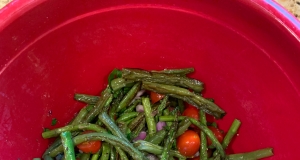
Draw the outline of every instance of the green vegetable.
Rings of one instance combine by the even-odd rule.
[[[153,117],[152,112],[150,100],[149,98],[142,98],[142,103],[144,107],[144,111],[147,125],[148,129],[148,133],[151,138],[156,132],[156,124],[154,119],[154,115]]]
[[[108,82],[111,88],[111,81],[116,78],[121,78],[122,76],[122,72],[120,70],[116,69],[112,70],[113,71],[109,74],[108,78]]]
[[[167,133],[166,129],[163,129],[159,131],[154,134],[154,136],[153,136],[147,140],[148,142],[158,145],[166,138],[168,131]]]
[[[170,129],[169,133],[168,131],[167,139],[164,145],[163,152],[161,158],[161,160],[168,160],[170,156],[169,154],[169,150],[170,150],[175,139],[178,123],[177,124],[178,117],[176,113],[175,116],[175,120],[171,126]],[[175,110],[174,108],[174,112],[175,114],[178,109],[177,107]]]
[[[184,119],[180,122],[178,126],[179,126],[178,129],[176,133],[176,137],[178,137],[182,134],[187,130],[188,130],[188,129],[191,124],[190,120],[187,118]]]
[[[75,125],[69,125],[59,128],[58,128],[44,132],[42,133],[42,137],[46,139],[47,138],[57,137],[59,135],[63,132],[69,131],[86,130],[91,130],[93,131],[105,133],[106,132],[105,129],[95,124],[85,123],[81,124]]]
[[[137,117],[139,113],[137,112],[131,112],[129,113],[125,113],[120,116],[116,121],[118,124],[118,122],[122,122],[123,120],[123,122],[131,119]]]
[[[212,132],[208,127],[204,125],[200,122],[192,118],[190,118],[188,119],[192,122],[191,123],[197,126],[202,131],[211,139],[213,144],[217,149],[220,154],[221,158],[225,158],[225,153],[223,148],[219,141],[217,139]]]
[[[133,143],[134,147],[141,151],[143,151],[157,155],[161,155],[163,152],[163,147],[159,146],[149,142],[141,140],[139,140]],[[171,150],[169,150],[169,154],[172,156],[179,158],[187,159],[186,158],[186,157],[182,155],[177,151]]]
[[[165,116],[161,116],[159,117],[159,121],[172,122],[176,120],[176,117],[171,115],[167,115]],[[188,117],[185,116],[179,116],[177,117],[178,121],[181,121],[185,119],[186,118]]]
[[[140,89],[141,85],[142,84],[138,83],[136,84],[135,84],[123,98],[121,102],[119,104],[116,111],[119,112],[123,110],[123,109],[127,107],[134,98],[136,94]]]
[[[102,142],[102,156],[101,154],[100,160],[109,160],[110,154],[110,145],[108,143],[104,142],[103,144]]]
[[[52,127],[53,126],[57,124],[57,119],[55,118],[53,118],[51,122]]]
[[[172,74],[159,73],[144,71],[146,70],[137,69],[133,69],[125,68],[127,69],[122,69],[122,78],[126,79],[127,80],[139,81],[148,82],[165,84],[169,85],[180,86],[186,88],[192,89],[197,92],[201,92],[203,89],[203,83],[197,80],[188,78],[185,76],[180,76]]]
[[[98,101],[100,97],[98,96],[89,95],[85,94],[75,94],[74,98],[75,100],[89,104],[96,104]]]
[[[130,80],[126,80],[122,78],[115,78],[117,79],[113,79],[110,84],[110,85],[112,89],[112,90],[116,91],[121,89],[125,87],[132,87],[134,85],[134,81]]]
[[[80,110],[76,117],[74,118],[72,122],[70,122],[70,125],[75,125],[81,123],[81,122],[88,113],[94,106],[95,105],[88,105],[86,106]]]
[[[66,160],[75,160],[75,156],[74,147],[71,134],[69,131],[65,131],[67,132],[62,132],[60,135],[62,142],[64,152],[64,156]]]
[[[224,138],[222,144],[223,148],[226,149],[230,142],[232,138],[236,135],[237,131],[241,124],[241,122],[239,120],[235,119],[234,120],[230,128]]]
[[[195,72],[194,71],[194,68],[184,68],[180,69],[166,69],[159,71],[152,70],[151,72],[164,73],[170,74],[185,75],[191,73]]]
[[[148,82],[143,81],[142,86],[143,89],[152,91],[156,92],[160,94],[168,95],[172,97],[180,99],[187,102],[211,115],[215,116],[217,118],[222,118],[226,113],[214,103],[186,89],[174,86],[169,85],[161,84],[156,83]]]
[[[272,148],[265,148],[263,149],[262,149],[250,152],[244,153],[232,154],[227,156],[227,159],[230,160],[251,160],[260,159],[272,156],[273,154]]]
[[[106,127],[116,136],[117,136],[122,139],[128,142],[130,141],[127,138],[121,131],[117,126],[110,118],[107,114],[108,113],[104,112],[100,114],[99,117],[99,118]]]
[[[107,87],[102,93],[99,100],[91,111],[86,115],[85,119],[83,119],[82,123],[88,123],[92,121],[102,110],[103,108],[107,103],[107,101],[111,99],[112,95],[110,89]]]
[[[136,107],[140,102],[141,104],[141,99],[138,99],[134,100],[134,102],[123,112],[124,113],[122,114],[131,112],[135,111]]]
[[[137,117],[132,121],[130,122],[128,126],[130,130],[131,129],[132,130],[136,127],[142,122],[145,117],[145,113],[144,112],[140,112],[142,113],[139,113]]]
[[[207,142],[206,135],[202,130],[200,133],[200,143],[201,141],[200,150],[200,159],[202,160],[206,160],[208,159],[207,150]],[[206,126],[206,117],[205,112],[201,111],[199,111],[200,118],[200,122],[205,126]]]
[[[110,134],[104,133],[89,133],[87,134],[79,135],[73,138],[74,145],[78,145],[79,144],[87,141],[98,140],[104,141],[116,147],[120,147],[121,149],[125,151],[130,155],[131,155],[133,159],[138,160],[147,160],[147,158],[138,150],[130,143],[122,139]],[[63,151],[63,147],[61,146],[58,147],[58,148],[50,152],[49,154],[51,157],[55,157],[55,156]]]
[[[90,153],[82,153],[80,157],[80,160],[89,160],[91,155]]]

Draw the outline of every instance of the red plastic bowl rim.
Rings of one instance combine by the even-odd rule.
[[[280,5],[276,2],[273,0],[247,0],[249,1],[241,0],[236,0],[247,5],[248,5],[262,11],[267,14],[272,18],[273,18],[284,27],[300,42],[300,21],[293,15]],[[0,32],[11,23],[16,19],[31,9],[46,1],[47,0],[14,0],[0,10]]]

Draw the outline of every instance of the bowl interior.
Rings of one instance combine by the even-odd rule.
[[[83,2],[79,0],[65,1],[52,0],[40,4],[25,13],[13,22],[0,33],[0,50],[1,56],[0,87],[0,120],[1,128],[0,132],[1,148],[7,152],[0,152],[0,157],[6,157],[10,159],[34,157],[40,157],[50,140],[43,140],[41,136],[44,127],[51,128],[65,125],[85,105],[73,100],[74,93],[98,94],[107,84],[107,76],[112,69],[117,68],[129,67],[151,69],[194,67],[196,71],[191,77],[197,78],[205,83],[204,97],[214,98],[216,103],[228,113],[223,120],[218,121],[221,129],[227,130],[235,117],[243,122],[238,136],[227,152],[244,152],[267,147],[273,147],[275,155],[269,159],[291,159],[300,158],[296,153],[298,142],[294,140],[293,136],[287,136],[289,127],[296,131],[300,131],[300,127],[294,123],[300,120],[298,114],[300,102],[299,93],[300,46],[297,38],[268,13],[257,5],[238,1],[229,1],[225,2],[215,0],[191,1],[149,1],[142,3],[138,1],[128,1],[101,2],[94,0]],[[59,121],[55,127],[51,126],[52,117]]]

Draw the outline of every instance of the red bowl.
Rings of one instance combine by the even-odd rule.
[[[73,101],[73,93],[99,94],[106,84],[106,77],[113,68],[134,67],[149,69],[156,69],[186,67],[195,67],[196,71],[192,76],[201,80],[205,83],[205,97],[213,97],[216,103],[224,109],[227,113],[223,120],[218,121],[222,130],[227,130],[235,117],[243,121],[238,136],[230,147],[229,153],[245,152],[267,147],[273,147],[275,155],[268,159],[300,159],[298,152],[299,140],[295,137],[300,130],[299,122],[300,100],[300,23],[291,15],[276,3],[270,0],[237,0],[233,1],[215,0],[126,0],[115,0],[107,1],[91,0],[87,1],[77,0],[15,0],[0,11],[0,127],[0,150],[0,159],[29,159],[35,157],[40,157],[50,141],[42,139],[41,135],[44,126],[51,128],[51,119],[55,117],[58,121],[57,127],[65,125],[84,104]]]

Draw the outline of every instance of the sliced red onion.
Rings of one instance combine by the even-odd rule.
[[[158,132],[159,131],[163,129],[166,125],[166,123],[161,121],[160,121],[156,124],[156,128]]]
[[[198,157],[200,155],[199,151],[197,152],[196,153],[193,157]]]
[[[144,108],[143,105],[140,104],[136,106],[136,111],[139,112],[144,112]]]
[[[138,91],[135,97],[141,97],[145,92],[145,90],[142,90]]]
[[[146,157],[150,160],[158,160],[160,159],[156,156],[152,154],[148,154]]]
[[[146,138],[147,134],[145,131],[141,131],[137,137],[133,140],[134,142],[138,140],[144,140]]]

